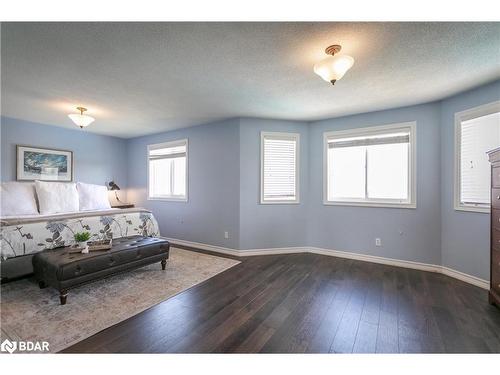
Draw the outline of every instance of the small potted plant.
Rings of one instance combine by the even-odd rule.
[[[90,238],[91,237],[89,232],[78,232],[74,234],[74,238],[79,248],[82,248],[82,253],[88,253],[89,251],[88,247],[87,242]]]

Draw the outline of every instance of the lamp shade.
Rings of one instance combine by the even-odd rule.
[[[87,126],[96,120],[92,117],[87,115],[81,114],[69,114],[68,117],[78,126],[82,128]]]
[[[320,76],[325,81],[334,83],[336,81],[342,78],[347,71],[352,67],[354,63],[354,59],[350,56],[346,55],[336,55],[327,57],[319,62],[314,66],[314,72]]]

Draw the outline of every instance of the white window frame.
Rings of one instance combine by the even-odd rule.
[[[260,204],[300,204],[300,133],[278,132],[273,132],[261,131],[261,146],[260,144],[261,151],[260,160],[261,158],[260,175]],[[292,140],[296,142],[296,146],[295,165],[296,169],[295,172],[295,179],[296,195],[295,200],[264,200],[264,141],[265,137],[273,137],[282,138],[288,140]]]
[[[416,154],[417,142],[416,121],[376,126],[374,126],[344,130],[325,132],[323,142],[323,204],[328,205],[351,206],[402,208],[413,209],[417,207],[416,181],[417,167],[416,163],[417,159]],[[408,188],[409,197],[407,201],[403,202],[387,199],[354,199],[350,198],[346,199],[328,200],[328,140],[334,138],[339,138],[365,136],[371,136],[390,131],[397,131],[398,129],[405,130],[410,130],[409,141],[409,165]]]
[[[455,141],[454,164],[454,210],[463,211],[485,213],[490,213],[490,208],[472,204],[462,204],[460,199],[461,193],[461,124],[462,122],[489,115],[500,111],[500,101],[497,101],[479,106],[455,113]]]
[[[155,144],[148,145],[146,159],[147,157],[147,182],[148,200],[157,201],[187,202],[188,202],[189,182],[189,147],[188,138],[183,139]],[[149,164],[150,162],[149,158],[150,150],[179,146],[185,144],[186,148],[186,187],[185,196],[154,197],[150,196],[150,178],[149,174],[150,166]]]

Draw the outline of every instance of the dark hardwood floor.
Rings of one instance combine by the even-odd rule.
[[[133,317],[78,343],[64,351],[68,353],[92,352],[157,353],[205,353],[209,352],[232,353],[352,353],[470,353],[500,353],[500,310],[488,304],[486,291],[443,275],[383,265],[312,254],[285,255],[259,256],[240,259],[242,263]]]

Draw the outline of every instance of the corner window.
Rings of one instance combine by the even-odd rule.
[[[276,204],[299,203],[298,169],[299,161],[299,134],[293,133],[285,133],[263,132],[261,134],[261,204]]]
[[[324,133],[324,204],[389,207],[416,208],[415,154],[416,146],[416,123],[397,124]]]
[[[148,145],[148,199],[152,199],[178,201],[187,201],[187,174],[188,140],[182,140],[152,145]]]
[[[489,212],[490,202],[491,168],[486,152],[496,148],[500,145],[500,101],[481,106],[455,114],[455,210]]]

